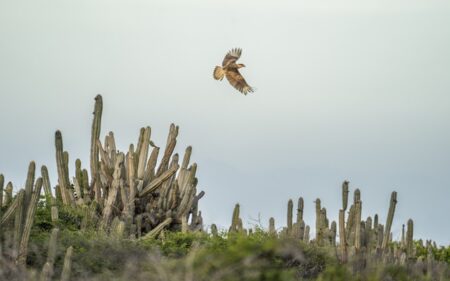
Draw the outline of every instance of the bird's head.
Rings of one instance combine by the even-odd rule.
[[[237,64],[238,68],[241,68],[246,66],[243,64]]]

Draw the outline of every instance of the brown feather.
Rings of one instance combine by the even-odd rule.
[[[242,50],[239,48],[234,48],[228,52],[224,58],[223,63],[222,61],[222,66],[225,67],[231,64],[236,62],[240,57],[242,53]]]
[[[229,68],[226,72],[226,77],[230,84],[235,88],[242,93],[246,95],[251,92],[253,92],[253,88],[249,86],[243,77],[238,70],[239,69],[233,68]]]

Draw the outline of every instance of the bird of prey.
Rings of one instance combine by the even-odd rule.
[[[224,76],[225,76],[231,85],[239,91],[245,95],[254,91],[254,89],[248,85],[243,77],[238,70],[238,69],[246,66],[243,64],[237,64],[236,61],[240,58],[242,51],[240,48],[234,48],[227,53],[222,63],[222,66],[216,66],[213,73],[213,77],[217,80],[222,80]]]

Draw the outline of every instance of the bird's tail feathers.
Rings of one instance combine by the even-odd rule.
[[[249,93],[253,93],[256,89],[253,87],[251,87],[247,85],[247,86],[244,87],[242,91],[243,94],[246,95]]]
[[[225,72],[222,67],[218,66],[216,66],[213,73],[214,79],[218,80],[222,80],[225,75]]]

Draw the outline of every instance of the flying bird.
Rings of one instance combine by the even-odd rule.
[[[242,51],[240,48],[234,48],[227,53],[222,63],[222,66],[216,66],[213,73],[213,77],[217,80],[222,80],[224,76],[225,76],[231,85],[239,91],[245,95],[254,91],[252,87],[249,86],[243,77],[238,70],[240,68],[245,67],[245,65],[240,63],[238,64],[235,62],[240,58]]]

